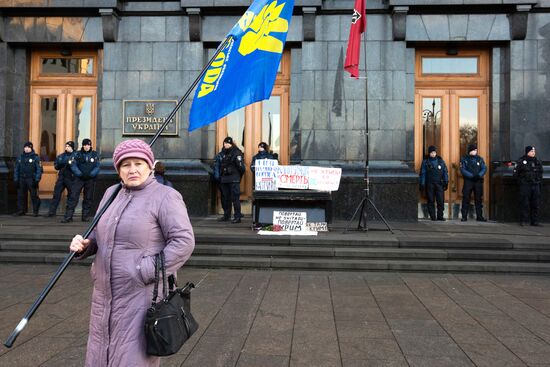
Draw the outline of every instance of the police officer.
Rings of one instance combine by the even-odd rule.
[[[99,157],[96,151],[92,150],[92,141],[87,138],[82,140],[82,148],[75,153],[73,162],[70,166],[73,173],[76,177],[72,191],[72,195],[69,199],[64,219],[60,222],[65,223],[71,222],[73,214],[78,202],[81,191],[83,190],[82,217],[82,221],[89,221],[91,214],[91,210],[95,181],[100,169]]]
[[[461,172],[464,178],[462,206],[461,208],[462,216],[461,221],[467,221],[469,211],[470,197],[473,190],[474,193],[474,197],[476,213],[476,219],[483,222],[487,221],[483,216],[483,178],[487,170],[484,160],[478,155],[477,144],[471,144],[467,146],[468,154],[461,158],[460,165]]]
[[[444,221],[444,191],[446,191],[448,187],[448,171],[444,160],[436,153],[436,147],[432,145],[428,147],[428,156],[423,160],[420,172],[420,190],[426,193],[428,203],[427,204],[428,212],[431,220],[433,221],[437,220]],[[437,201],[437,219],[435,211],[434,201]]]
[[[233,205],[234,211],[234,219],[230,222],[235,223],[240,223],[242,218],[240,200],[240,180],[245,171],[244,159],[241,150],[235,145],[231,137],[226,137],[223,142],[223,148],[221,152],[220,175],[221,188],[222,192],[222,198],[225,202],[225,205],[221,204],[224,211],[224,215],[219,221],[229,221],[231,214],[231,205]]]
[[[18,209],[15,215],[25,215],[26,211],[26,203],[27,193],[30,192],[31,199],[33,207],[33,216],[37,217],[41,202],[38,196],[38,187],[42,174],[42,169],[39,156],[34,151],[32,142],[29,141],[24,144],[23,152],[17,160],[16,163],[14,175],[14,183],[18,190]]]
[[[218,187],[220,194],[221,203],[224,214],[224,216],[218,219],[221,221],[227,221],[226,215],[225,215],[228,211],[226,204],[227,200],[225,199],[224,192],[221,185],[221,164],[223,156],[223,148],[215,157],[213,167],[213,178]]]
[[[74,141],[67,141],[65,147],[65,152],[57,156],[54,165],[55,169],[58,170],[57,179],[54,188],[54,194],[48,211],[47,217],[54,217],[63,192],[67,188],[67,199],[71,198],[72,190],[74,185],[75,177],[70,167],[73,162],[73,158],[75,145]],[[68,207],[69,200],[67,200],[67,205]]]
[[[541,226],[538,221],[539,219],[539,209],[541,193],[541,189],[543,178],[543,167],[541,161],[535,157],[536,153],[534,146],[525,146],[525,155],[520,158],[516,164],[516,171],[515,173],[520,185],[520,204],[521,210],[520,225],[524,226],[529,220],[532,226]]]

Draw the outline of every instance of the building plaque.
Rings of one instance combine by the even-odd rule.
[[[177,105],[177,100],[123,100],[123,136],[154,135],[169,115]],[[166,136],[178,136],[178,111],[170,123],[166,127],[161,135]]]

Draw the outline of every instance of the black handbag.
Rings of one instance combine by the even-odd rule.
[[[164,255],[161,251],[156,257],[155,262],[155,284],[153,295],[152,305],[147,311],[145,322],[146,353],[150,355],[161,356],[168,356],[176,353],[198,328],[198,324],[191,314],[190,305],[190,293],[192,288],[194,288],[194,284],[189,282],[182,288],[175,288],[175,278],[171,275],[168,279],[169,287],[167,287],[167,281],[164,260]],[[159,272],[162,272],[163,286],[163,297],[161,301],[157,303],[159,279]]]

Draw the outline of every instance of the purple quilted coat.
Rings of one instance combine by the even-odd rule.
[[[150,176],[142,185],[131,189],[124,187],[104,214],[90,237],[92,243],[78,259],[96,254],[91,270],[93,288],[86,360],[86,367],[159,366],[159,357],[148,356],[145,352],[144,321],[147,308],[151,305],[154,276],[154,255],[164,250],[168,275],[174,273],[189,259],[194,248],[194,236],[185,205],[180,194],[172,188],[160,184]],[[109,198],[114,190],[114,186],[107,190],[99,207]]]

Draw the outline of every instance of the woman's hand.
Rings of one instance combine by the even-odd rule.
[[[90,239],[85,239],[80,235],[76,235],[72,240],[70,247],[70,250],[76,253],[80,253],[86,250],[86,249],[90,243]]]

